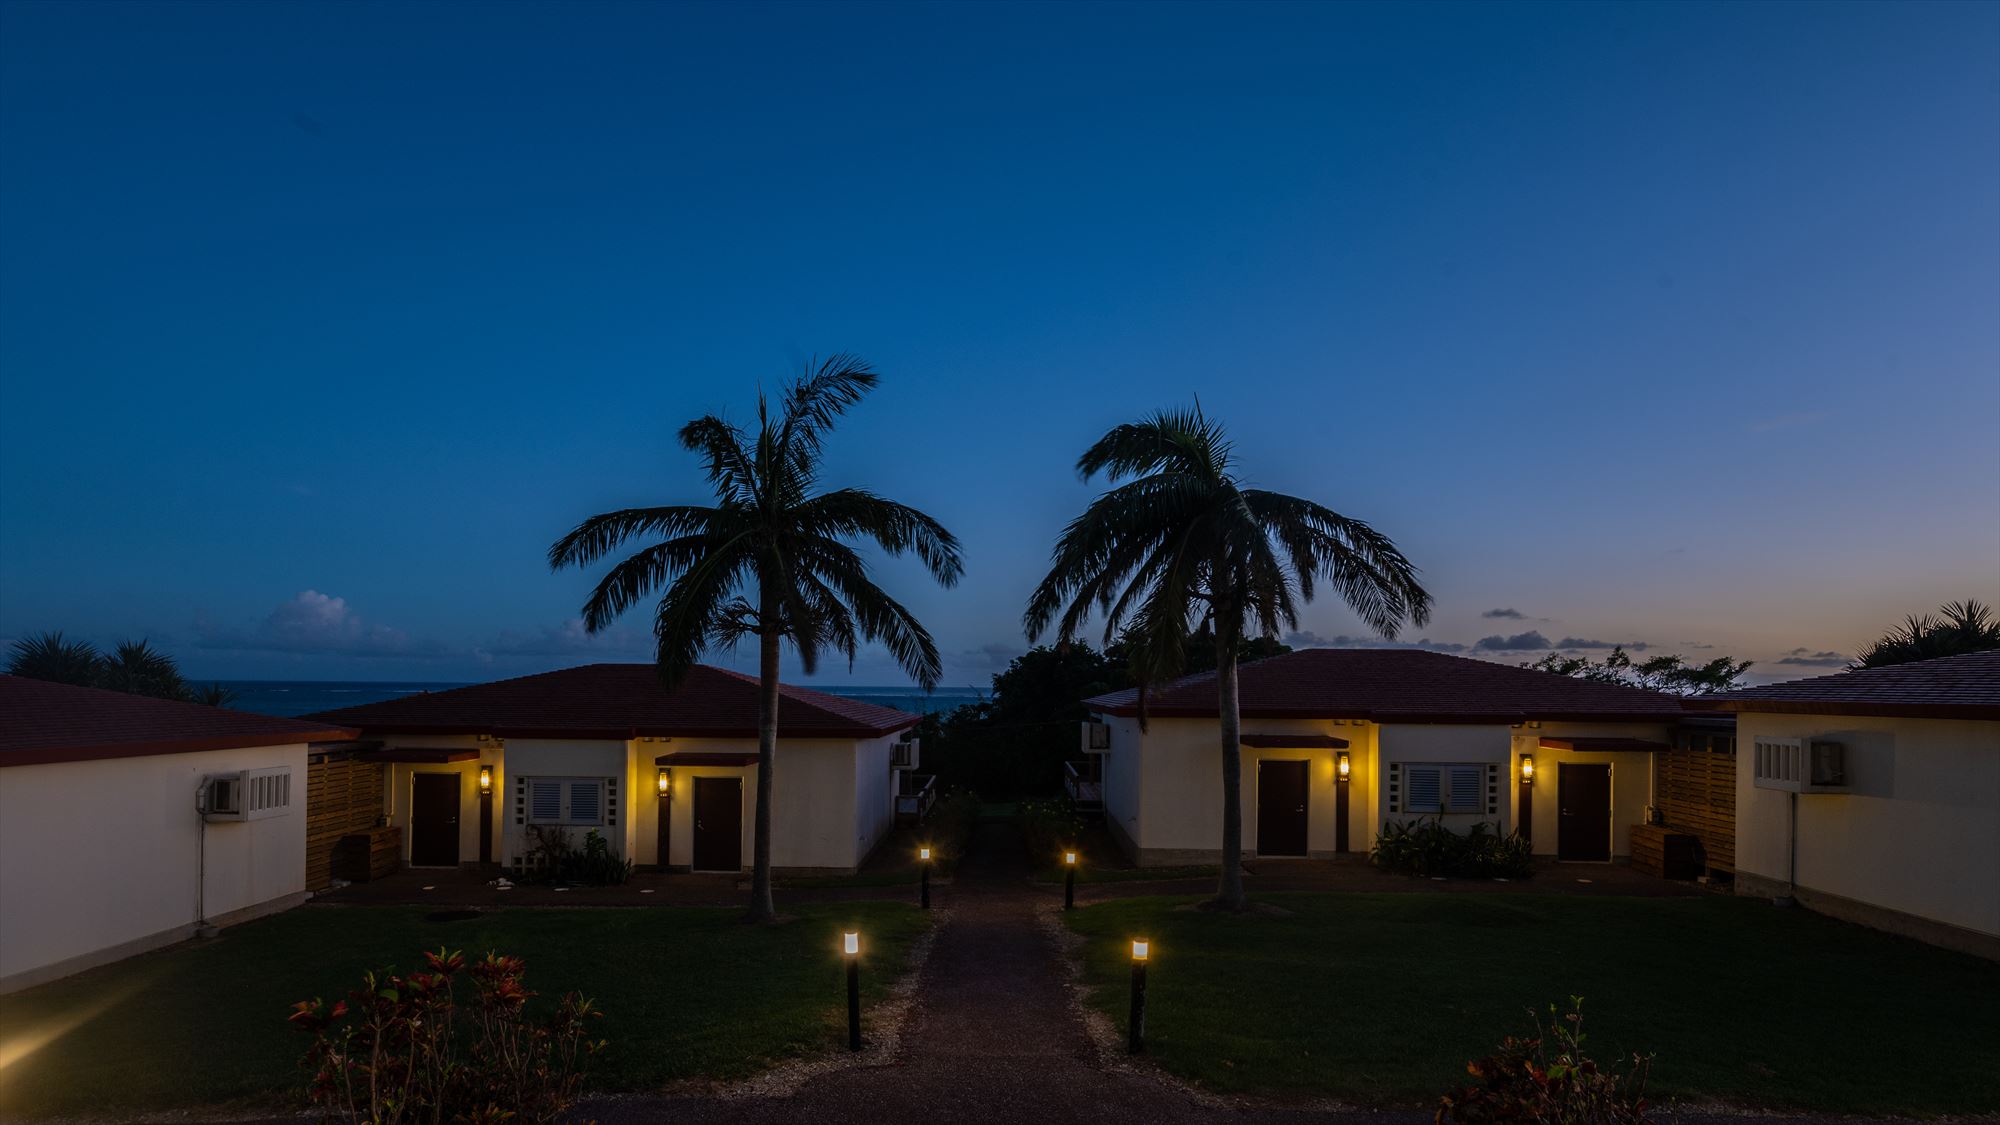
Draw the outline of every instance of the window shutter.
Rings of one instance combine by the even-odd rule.
[[[1441,782],[1442,769],[1435,766],[1418,766],[1412,765],[1405,770],[1405,811],[1420,813],[1439,812],[1443,801]]]
[[[568,820],[574,823],[598,823],[601,819],[600,783],[596,781],[572,781],[569,786],[570,804]]]
[[[1484,771],[1477,766],[1459,766],[1450,770],[1449,808],[1454,812],[1463,813],[1475,812],[1484,809]]]
[[[562,794],[560,781],[538,779],[531,785],[530,802],[530,816],[533,821],[550,822],[562,820]]]

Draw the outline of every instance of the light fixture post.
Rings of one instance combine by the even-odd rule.
[[[1064,852],[1065,875],[1064,910],[1074,910],[1074,896],[1075,880],[1078,861],[1078,853],[1072,849]]]
[[[1132,943],[1132,962],[1129,1017],[1128,1022],[1128,1051],[1132,1054],[1143,1054],[1147,979],[1147,964],[1149,957],[1149,941],[1135,939]]]
[[[931,909],[930,876],[932,861],[932,849],[928,846],[921,846],[919,850],[920,882],[920,907],[926,910]]]
[[[846,977],[848,1029],[848,1045],[850,1052],[862,1051],[860,993],[859,988],[858,955],[859,950],[858,933],[851,932],[844,934],[844,949],[846,960]]]

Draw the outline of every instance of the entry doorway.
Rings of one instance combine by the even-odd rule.
[[[695,777],[693,781],[694,813],[691,868],[695,871],[738,873],[742,867],[742,780],[738,777]]]
[[[1308,761],[1260,760],[1258,764],[1257,787],[1257,839],[1256,854],[1260,857],[1305,857],[1308,853]]]
[[[1609,764],[1558,763],[1558,795],[1557,853],[1560,860],[1605,862],[1611,859],[1611,785]]]
[[[459,811],[461,779],[458,773],[415,773],[412,778],[412,795],[410,825],[410,865],[418,867],[456,867],[460,861]]]

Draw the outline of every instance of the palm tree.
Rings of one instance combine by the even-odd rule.
[[[100,683],[103,659],[97,649],[87,641],[71,641],[57,629],[14,641],[10,647],[7,673],[25,678],[81,686],[96,686]]]
[[[153,648],[147,640],[126,640],[118,644],[113,655],[102,659],[96,686],[111,690],[163,699],[188,701],[194,698],[173,657]]]
[[[1238,911],[1246,905],[1241,876],[1240,721],[1237,692],[1238,644],[1249,634],[1269,638],[1297,625],[1297,610],[1325,580],[1370,628],[1392,639],[1404,622],[1426,623],[1432,599],[1416,580],[1417,571],[1389,539],[1367,525],[1304,499],[1241,486],[1232,472],[1232,449],[1220,425],[1205,418],[1198,405],[1191,410],[1162,412],[1112,429],[1080,457],[1076,468],[1086,481],[1102,471],[1114,486],[1067,526],[1054,549],[1051,569],[1032,597],[1023,621],[1031,642],[1055,624],[1059,644],[1073,641],[1094,610],[1103,616],[1105,644],[1120,636],[1131,652],[1143,723],[1146,686],[1182,671],[1185,643],[1199,629],[1211,630],[1215,646],[1223,776],[1222,872],[1216,905]]]
[[[1854,669],[1880,667],[1945,656],[1960,655],[2000,648],[2000,621],[1994,618],[1991,608],[1973,598],[1940,606],[1937,618],[1930,615],[1908,617],[1904,625],[1891,631],[1871,644],[1852,665]]]
[[[548,555],[552,569],[590,565],[632,538],[658,539],[614,566],[600,581],[581,610],[587,631],[599,632],[630,607],[660,590],[654,623],[658,667],[669,688],[678,682],[704,650],[754,635],[759,645],[759,744],[751,921],[772,920],[770,832],[781,644],[789,640],[808,675],[828,649],[853,659],[860,641],[880,641],[911,676],[929,690],[941,674],[936,643],[913,615],[870,580],[866,563],[846,539],[868,539],[891,555],[913,552],[941,585],[953,586],[963,572],[956,538],[923,512],[858,489],[815,490],[822,441],[836,420],[877,383],[877,376],[857,357],[837,355],[807,370],[786,390],[774,414],[761,394],[752,431],[706,415],[680,430],[681,445],[701,456],[717,501],[712,507],[672,506],[627,509],[591,516],[555,544]]]

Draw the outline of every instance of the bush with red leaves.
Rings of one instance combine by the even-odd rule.
[[[522,959],[491,954],[468,967],[462,952],[424,953],[425,971],[398,976],[389,971],[364,973],[363,985],[329,1008],[319,998],[295,1004],[289,1022],[314,1038],[302,1062],[312,1074],[309,1091],[312,1104],[330,1119],[361,1125],[498,1125],[550,1125],[575,1104],[588,1058],[606,1045],[585,1035],[589,1021],[602,1017],[592,1003],[571,992],[543,1015],[531,1017]],[[469,1016],[459,1005],[458,982],[463,975],[473,982]]]
[[[1652,1055],[1632,1055],[1630,1068],[1621,1073],[1593,1062],[1583,1052],[1581,997],[1571,997],[1571,1010],[1563,1014],[1552,1004],[1547,1028],[1536,1018],[1535,1034],[1529,1038],[1506,1037],[1497,1053],[1468,1063],[1467,1070],[1475,1081],[1444,1096],[1435,1115],[1436,1124],[1535,1123],[1542,1125],[1650,1125],[1644,1092]]]

